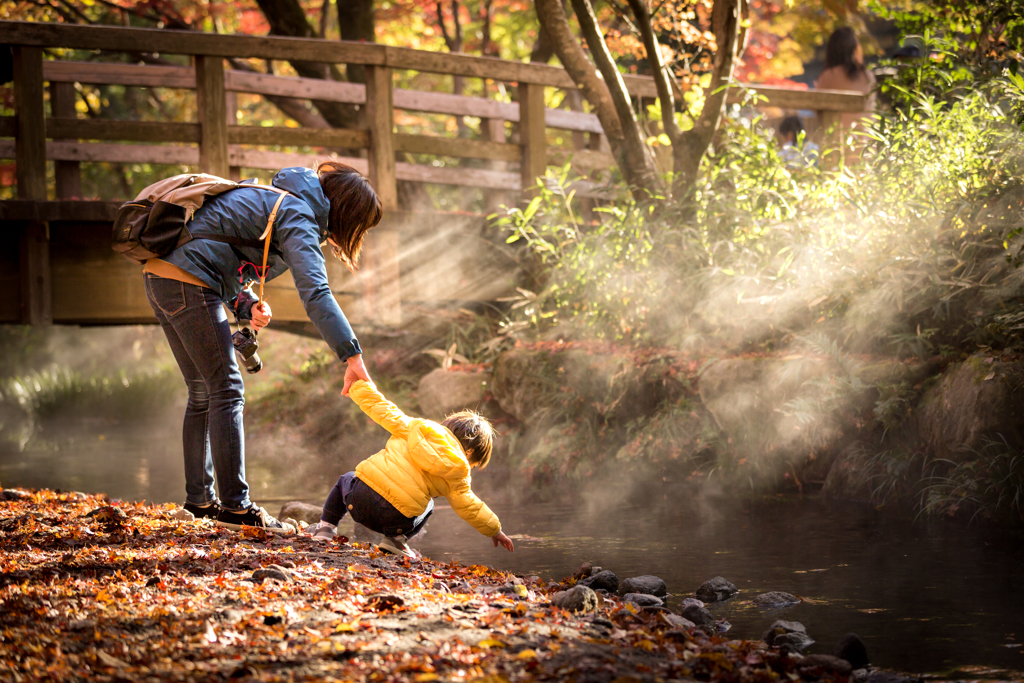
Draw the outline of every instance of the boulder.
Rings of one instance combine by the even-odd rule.
[[[624,602],[633,604],[641,608],[650,607],[662,607],[664,603],[661,599],[652,595],[639,593],[628,593],[623,596]]]
[[[641,576],[628,578],[622,581],[618,587],[618,594],[621,596],[631,593],[636,593],[662,597],[667,596],[667,588],[665,582],[658,577],[650,575],[643,575]]]
[[[681,608],[691,605],[695,605],[699,607],[704,607],[705,603],[699,599],[693,598],[683,598],[681,605]]]
[[[833,649],[833,656],[840,658],[850,663],[853,669],[858,669],[866,667],[870,662],[864,642],[855,633],[847,633],[839,640]]]
[[[803,670],[817,668],[843,676],[849,676],[852,672],[853,668],[848,661],[831,655],[817,654],[804,656],[797,664],[798,669]]]
[[[418,388],[417,395],[421,413],[429,419],[441,420],[452,413],[467,409],[478,409],[485,400],[485,395],[489,387],[491,375],[490,371],[476,371],[448,370],[437,368],[421,378]]]
[[[703,583],[696,591],[696,597],[705,602],[709,603],[727,600],[738,593],[736,586],[721,576],[718,576]]]
[[[696,625],[691,621],[681,616],[670,613],[663,613],[664,617],[672,627],[690,629],[695,628]]]
[[[762,640],[770,646],[778,646],[777,639],[783,636],[794,633],[798,633],[803,634],[806,638],[806,629],[800,622],[781,620],[776,620],[762,636]]]
[[[255,570],[252,575],[251,580],[257,583],[261,583],[266,579],[273,579],[285,582],[293,582],[294,578],[289,570],[278,565],[271,565],[267,567]]]
[[[552,604],[568,611],[577,612],[588,612],[596,610],[598,603],[598,599],[596,593],[591,589],[585,586],[576,585],[565,591],[561,591],[552,596],[551,600]]]
[[[616,575],[609,570],[604,570],[582,579],[577,584],[588,587],[594,590],[603,589],[612,592],[617,592],[619,585],[619,581]]]
[[[958,463],[975,458],[987,440],[998,434],[1011,441],[1022,437],[1020,415],[1024,407],[1024,361],[1004,362],[988,354],[979,354],[948,368],[937,383],[923,395],[916,412],[919,432],[931,455]]]
[[[774,645],[779,648],[784,650],[787,648],[801,652],[814,643],[814,640],[809,637],[806,633],[800,632],[783,633],[775,637]]]
[[[692,623],[697,626],[714,628],[715,624],[714,616],[705,608],[694,605],[687,605],[682,609],[681,616]]]
[[[284,504],[277,516],[279,520],[289,518],[300,521],[304,521],[308,524],[314,524],[319,522],[323,507],[297,501],[292,501]]]
[[[753,604],[762,607],[776,607],[800,603],[801,599],[791,594],[778,591],[770,591],[770,592],[759,594],[753,598]]]

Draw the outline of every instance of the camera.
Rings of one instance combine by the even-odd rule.
[[[257,353],[259,345],[257,339],[257,332],[247,327],[243,327],[237,331],[232,336],[232,341],[235,350],[242,362],[247,372],[251,374],[259,372],[262,368],[262,362]]]

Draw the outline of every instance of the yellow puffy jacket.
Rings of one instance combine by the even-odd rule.
[[[383,497],[408,518],[423,514],[430,499],[441,496],[445,497],[459,516],[485,536],[492,537],[501,531],[500,519],[471,490],[470,465],[459,441],[447,428],[431,420],[410,418],[380,393],[372,383],[360,380],[350,386],[350,396],[363,411],[392,434],[384,449],[359,464],[355,471],[358,478]]]

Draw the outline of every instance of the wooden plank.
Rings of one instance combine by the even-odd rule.
[[[27,223],[21,235],[20,247],[21,323],[36,326],[53,324],[53,309],[52,282],[50,266],[48,224],[40,222]]]
[[[518,120],[518,108],[516,104],[481,98],[459,95],[402,89],[394,89],[394,107],[398,109],[463,116],[470,116]]]
[[[198,166],[199,161],[198,149],[193,147],[161,146],[97,143],[65,142],[47,142],[46,147],[46,156],[50,159],[88,162],[145,163]],[[10,159],[15,157],[15,146],[13,141],[2,140],[0,144],[0,159]]]
[[[578,111],[556,109],[545,109],[545,116],[546,126],[554,128],[593,133],[604,133],[597,115]]]
[[[247,126],[228,126],[228,141],[233,144],[300,146],[354,148],[365,148],[369,146],[369,133],[364,130],[328,129]]]
[[[232,165],[242,168],[272,170],[295,166],[314,167],[317,163],[330,159],[336,160],[351,166],[364,175],[368,175],[368,164],[366,159],[345,157],[338,157],[334,155],[318,154],[304,154],[243,149],[233,145],[229,149],[229,159]]]
[[[45,201],[22,200],[0,201],[0,221],[25,221],[48,222],[66,221],[89,222],[112,222],[117,209],[122,203],[118,201],[71,200]]]
[[[215,56],[197,55],[195,61],[198,113],[201,136],[199,148],[200,156],[200,168],[202,172],[224,177],[230,175],[230,164],[228,160],[228,141],[226,117],[224,62],[223,57]]]
[[[13,58],[16,140],[16,170],[17,196],[22,199],[45,200],[47,196],[46,177],[46,138],[44,96],[42,72],[42,50],[37,47],[23,47],[15,46]]]
[[[395,169],[395,155],[393,139],[394,120],[392,92],[393,86],[391,69],[386,67],[370,66],[366,70],[366,92],[365,119],[370,137],[368,152],[368,175],[371,183],[376,191],[385,211],[397,209],[398,205]]]
[[[17,130],[17,119],[13,116],[0,116],[0,137],[15,137]]]
[[[229,143],[230,141],[232,127],[237,125],[238,111],[238,106],[237,101],[238,93],[226,89],[225,100],[225,122],[228,128]],[[232,164],[229,168],[229,178],[237,182],[242,179],[242,168]]]
[[[480,122],[480,131],[482,138],[491,142],[506,143],[505,121],[500,119],[482,118]],[[486,189],[484,193],[484,207],[485,213],[490,214],[500,211],[503,206],[511,206],[514,202],[511,193],[502,190]],[[492,161],[488,164],[489,170],[503,172],[507,170],[508,164],[501,161]]]
[[[408,181],[491,189],[499,189],[513,191],[519,191],[521,187],[520,174],[515,172],[507,172],[473,168],[443,167],[437,167],[430,165],[399,162],[396,166],[396,174],[398,179]]]
[[[98,85],[120,85],[146,87],[163,87],[185,89],[195,89],[195,73],[191,67],[142,65],[134,64],[49,60],[44,63],[44,77],[46,81],[57,82],[80,83]]]
[[[75,91],[72,83],[50,82],[50,98],[52,119],[47,125],[47,133],[51,136],[55,134],[54,123],[58,120],[76,120],[77,115],[75,107]],[[81,174],[80,163],[75,161],[55,161],[55,177],[56,195],[58,199],[69,199],[82,196]]]
[[[527,194],[531,193],[531,188],[537,185],[538,178],[545,175],[547,163],[544,94],[544,86],[528,83],[521,83],[519,87],[520,130],[520,144],[522,148],[521,175],[521,186]]]
[[[171,142],[194,143],[201,142],[200,124],[154,121],[94,120],[66,118],[50,118],[47,123],[47,136],[53,139],[71,139],[148,142]]]
[[[383,64],[385,55],[384,46],[371,43],[283,37],[232,35],[162,29],[129,28],[109,26],[3,21],[0,25],[0,43],[46,47],[61,47],[73,49],[175,54],[304,61],[326,63]]]
[[[365,102],[365,86],[360,84],[330,81],[319,79],[286,77],[232,70],[226,74],[226,89],[232,91],[326,101],[361,104]]]
[[[865,112],[867,96],[859,92],[828,90],[798,90],[750,84],[741,84],[767,98],[767,102],[759,103],[758,106],[771,106],[785,109],[826,110],[838,112]],[[738,103],[742,101],[742,91],[733,87],[727,95],[727,103]]]
[[[520,157],[520,146],[499,142],[492,142],[484,140],[457,139],[418,135],[395,134],[394,139],[395,151],[443,156],[511,161],[517,161]]]
[[[511,61],[490,57],[480,57],[462,54],[441,53],[397,47],[386,46],[385,64],[394,69],[406,69],[424,72],[449,74],[508,82],[527,82],[556,87],[572,88],[576,86],[563,68],[535,63]]]
[[[615,167],[616,163],[613,155],[605,152],[588,150],[567,151],[563,150],[553,150],[548,154],[549,163],[556,165],[562,165],[571,160],[573,168],[586,173],[596,170],[602,170]]]

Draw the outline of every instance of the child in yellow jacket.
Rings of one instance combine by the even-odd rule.
[[[382,395],[372,383],[360,379],[351,386],[349,395],[363,411],[392,434],[384,449],[359,464],[354,471],[341,476],[325,502],[320,521],[308,530],[315,538],[330,539],[335,533],[337,525],[347,512],[359,523],[386,536],[378,546],[383,552],[418,557],[405,542],[421,530],[433,511],[433,498],[444,496],[458,515],[483,534],[510,551],[515,550],[512,541],[503,533],[497,516],[471,490],[470,470],[475,467],[484,468],[491,458],[493,430],[487,419],[472,411],[457,412],[440,423],[409,417]]]

